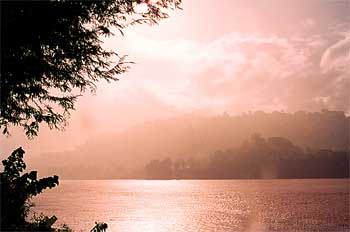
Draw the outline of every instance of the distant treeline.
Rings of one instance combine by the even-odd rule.
[[[312,177],[313,176],[335,176],[326,172],[338,167],[331,163],[342,159],[346,163],[344,158],[332,158],[336,156],[345,156],[339,151],[349,151],[349,127],[350,117],[341,111],[334,111],[324,110],[320,112],[307,112],[301,111],[293,113],[281,112],[249,112],[238,115],[223,114],[213,116],[194,114],[190,114],[172,118],[155,120],[140,124],[128,129],[121,133],[107,134],[89,139],[85,144],[79,146],[72,150],[58,153],[42,154],[33,154],[28,165],[36,168],[44,175],[58,174],[61,178],[74,179],[147,178],[193,178],[197,177],[204,178],[218,176],[245,178],[245,176],[257,176],[262,177],[271,175]],[[266,137],[281,137],[289,140],[299,147],[292,155],[286,147],[280,153],[273,144],[274,139],[268,139],[259,146],[252,141],[243,142],[256,132]],[[146,164],[157,168],[151,168],[146,175],[144,168]],[[159,176],[157,169],[168,170]],[[284,168],[284,162],[288,162],[288,168]],[[171,162],[171,171],[166,168]],[[225,165],[219,165],[220,158]],[[318,166],[320,171],[314,173]],[[242,165],[244,171],[239,171]],[[337,173],[343,173],[340,168]],[[327,158],[328,154],[332,159]],[[167,172],[172,174],[163,174]]]
[[[297,146],[287,139],[280,137],[273,137],[266,139],[255,133],[249,141],[245,141],[239,148],[222,151],[218,151],[211,155],[200,159],[192,158],[186,160],[182,159],[173,160],[169,158],[158,160],[152,160],[145,166],[144,177],[148,179],[249,179],[274,178],[344,178],[349,177],[349,151],[313,150],[308,149],[304,150]]]

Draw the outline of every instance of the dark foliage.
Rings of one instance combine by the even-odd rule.
[[[232,179],[236,179],[289,178],[349,178],[349,151],[313,150],[308,149],[305,151],[295,145],[290,141],[284,138],[279,137],[263,138],[257,134],[254,134],[249,141],[245,141],[239,148],[222,151],[218,151],[206,158],[198,159],[190,159],[186,160],[180,159],[173,161],[169,159],[159,160],[153,160],[146,165],[145,170],[146,178],[153,179],[169,179],[173,178],[182,179]]]
[[[162,10],[179,8],[181,0],[161,0],[154,3],[146,0],[71,1],[62,0],[46,1],[15,1],[5,0],[0,2],[1,14],[1,65],[0,94],[0,126],[2,133],[8,135],[10,125],[20,126],[24,128],[26,135],[30,138],[38,134],[40,123],[46,123],[49,127],[58,129],[64,126],[78,96],[86,90],[95,91],[97,81],[102,79],[108,81],[117,80],[116,75],[126,72],[128,63],[114,51],[107,50],[102,47],[102,36],[112,36],[111,28],[115,28],[122,34],[125,27],[138,23],[147,23],[152,24],[169,16]],[[30,198],[40,193],[45,189],[55,187],[58,183],[58,176],[38,179],[35,171],[21,175],[26,166],[23,160],[24,149],[20,148],[12,153],[9,158],[3,161],[4,170],[1,174],[1,231],[9,230],[42,231],[72,231],[67,227],[58,230],[51,227],[58,218],[43,216],[27,223],[26,218],[31,207]],[[92,231],[105,231],[108,225],[104,223],[96,223]],[[135,10],[138,4],[143,4],[147,6],[147,10],[139,13]]]
[[[98,80],[117,80],[116,75],[124,72],[127,68],[127,64],[122,56],[113,51],[105,50],[102,46],[101,36],[108,36],[113,35],[110,29],[112,26],[121,32],[125,27],[137,23],[155,23],[159,20],[169,16],[161,10],[178,8],[181,0],[162,0],[155,3],[143,0],[115,0],[93,1],[15,1],[3,0],[1,4],[1,99],[0,127],[5,135],[9,133],[8,129],[9,125],[17,125],[23,127],[28,137],[37,135],[40,123],[44,122],[51,128],[63,128],[70,111],[74,109],[74,104],[78,96],[86,90],[94,91]],[[137,12],[135,8],[137,4],[147,4],[148,8],[146,12]]]
[[[32,207],[31,198],[39,194],[46,189],[55,187],[59,184],[58,180],[58,176],[54,176],[40,179],[37,178],[37,171],[22,174],[26,168],[26,165],[23,160],[24,152],[23,148],[18,148],[6,159],[2,161],[4,169],[0,174],[1,204],[0,227],[0,231],[44,231],[67,232],[72,232],[74,231],[64,224],[59,228],[52,227],[57,220],[56,216],[49,217],[41,214],[39,217],[34,214],[32,221],[28,221],[28,217]],[[107,224],[102,222],[96,223],[91,232],[104,232],[107,228]]]
[[[108,227],[109,226],[105,223],[101,222],[96,222],[94,227],[92,228],[90,232],[102,232],[106,231],[106,230]]]
[[[18,148],[6,159],[2,161],[4,169],[0,174],[1,204],[1,219],[0,223],[1,227],[1,231],[31,230],[40,231],[48,231],[56,220],[56,217],[45,217],[32,224],[27,222],[26,218],[32,205],[30,201],[31,197],[35,196],[48,188],[52,188],[58,185],[58,176],[54,176],[40,179],[37,178],[37,171],[32,171],[28,173],[21,174],[27,168],[23,160],[24,151],[22,148]]]

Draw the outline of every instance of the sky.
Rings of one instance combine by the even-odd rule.
[[[31,141],[27,140],[21,128],[12,128],[12,136],[8,138],[0,137],[1,156],[20,146],[33,153],[62,151],[72,149],[92,137],[116,133],[136,124],[159,118],[175,117],[186,113],[215,114],[229,113],[234,114],[257,110],[294,112],[302,110],[309,111],[319,111],[326,108],[330,110],[341,110],[350,115],[349,92],[350,82],[350,0],[290,0],[286,1],[272,0],[219,0],[183,0],[182,10],[170,13],[170,17],[153,26],[144,25],[129,27],[124,32],[125,36],[116,36],[105,39],[104,46],[117,52],[122,55],[128,55],[127,60],[135,62],[128,72],[119,76],[120,81],[111,83],[99,82],[96,94],[87,93],[79,99],[65,131],[50,131],[43,126],[38,137]]]

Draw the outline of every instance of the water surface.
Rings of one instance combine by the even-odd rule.
[[[116,231],[127,232],[138,231],[142,232],[155,231],[259,231],[349,231],[349,179],[317,179],[313,180],[168,180],[163,181],[143,180],[107,180],[61,181],[57,189],[47,191],[38,197],[34,198],[36,205],[35,210],[50,215],[56,215],[59,219],[59,223],[65,223],[76,230],[88,231],[93,225],[95,221],[103,221],[108,223],[109,231]]]

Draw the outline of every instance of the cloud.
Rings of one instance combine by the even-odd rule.
[[[332,70],[349,71],[350,67],[350,31],[347,36],[331,46],[325,50],[325,51],[320,62],[320,67],[322,68],[323,72],[327,72]]]
[[[315,27],[315,21],[311,18],[306,18],[304,22],[302,24],[303,29],[309,30],[314,27]]]
[[[317,111],[326,108],[350,111],[346,100],[347,92],[342,86],[348,81],[338,81],[339,77],[345,78],[347,56],[344,51],[349,45],[349,37],[339,41],[339,35],[337,31],[332,31],[331,35],[323,34],[317,34],[310,36],[297,35],[289,37],[257,33],[232,32],[210,41],[178,40],[157,40],[131,33],[127,39],[128,43],[124,45],[132,48],[130,56],[138,58],[136,67],[128,77],[135,80],[134,86],[142,85],[157,98],[161,99],[164,103],[183,111],[188,111],[202,109],[219,112],[226,111],[234,113],[251,110],[284,110],[295,111],[308,109]],[[338,73],[330,72],[324,73],[325,69],[330,70],[336,69]]]

